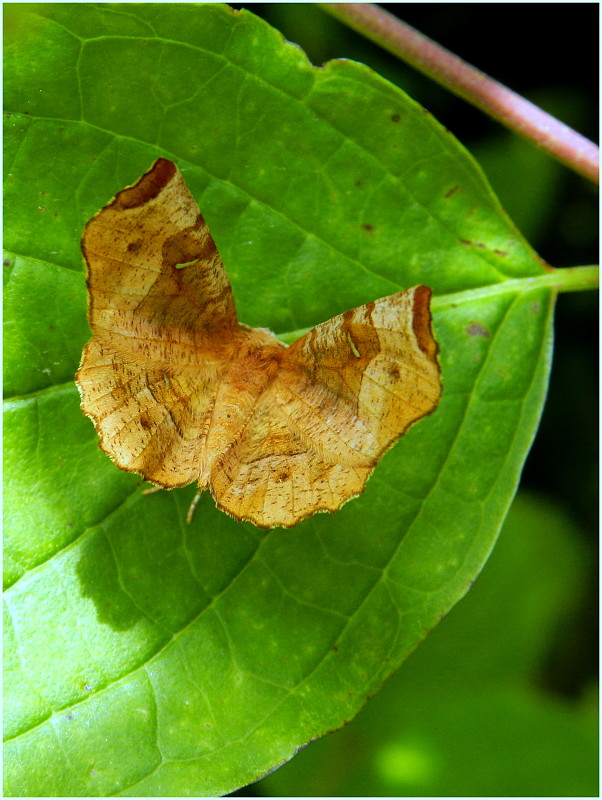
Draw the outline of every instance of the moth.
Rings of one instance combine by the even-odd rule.
[[[218,507],[236,519],[247,520],[262,528],[289,527],[317,512],[334,512],[351,498],[360,494],[380,458],[410,426],[437,408],[441,394],[438,348],[432,330],[429,287],[417,286],[348,311],[318,325],[288,347],[267,330],[249,328],[238,321],[232,290],[221,258],[204,218],[174,162],[160,158],[134,185],[124,189],[86,224],[81,244],[87,268],[88,317],[93,336],[85,346],[76,379],[84,413],[90,417],[100,437],[100,446],[120,469],[139,474],[157,487],[172,489],[196,482],[199,489],[188,518],[202,490],[209,489]]]

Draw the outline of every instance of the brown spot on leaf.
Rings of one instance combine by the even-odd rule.
[[[466,332],[469,336],[478,337],[484,337],[488,338],[490,334],[486,327],[479,323],[472,323],[466,327]]]

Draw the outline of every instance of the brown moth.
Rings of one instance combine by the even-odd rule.
[[[85,347],[76,377],[83,411],[91,418],[100,436],[100,446],[120,469],[140,474],[158,487],[169,489],[197,482],[200,492],[209,488],[218,507],[238,520],[248,520],[260,527],[289,527],[319,511],[336,511],[345,501],[360,494],[379,459],[408,428],[437,407],[441,393],[438,348],[431,331],[430,288],[418,286],[353,309],[322,323],[288,347],[265,330],[249,328],[238,322],[232,291],[222,260],[207,226],[176,165],[160,158],[136,184],[123,190],[87,223],[81,244],[87,266],[88,316],[93,335]]]

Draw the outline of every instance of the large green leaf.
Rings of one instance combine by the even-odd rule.
[[[468,588],[488,556],[515,490],[543,405],[551,356],[551,320],[556,274],[541,263],[503,213],[476,164],[452,136],[401,91],[358,63],[337,60],[315,70],[301,52],[255,16],[220,5],[45,5],[30,7],[14,4],[6,14],[5,296],[5,610],[5,793],[9,795],[189,795],[225,793],[251,781],[291,757],[298,747],[351,719],[398,665]],[[96,433],[81,412],[73,378],[86,337],[85,294],[79,240],[85,221],[160,155],[177,161],[214,234],[233,284],[239,316],[247,324],[270,328],[284,336],[359,304],[419,283],[432,286],[444,386],[440,409],[409,432],[378,466],[363,495],[333,515],[319,515],[288,531],[263,532],[224,516],[205,495],[190,526],[183,521],[195,487],[143,497],[141,479],[121,472],[98,450]]]
[[[587,583],[588,553],[579,530],[559,505],[523,491],[516,496],[495,549],[475,586],[348,727],[303,750],[294,760],[259,783],[260,794],[283,796],[385,797],[414,796],[441,797],[489,797],[596,796],[598,787],[598,741],[597,706],[594,688],[583,697],[564,697],[546,688],[542,677],[549,662],[551,649],[566,649]]]

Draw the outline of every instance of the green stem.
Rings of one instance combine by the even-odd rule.
[[[432,310],[436,312],[465,303],[511,293],[524,293],[538,289],[548,288],[560,292],[572,292],[596,289],[599,285],[599,266],[584,266],[578,267],[554,269],[539,276],[514,279],[469,290],[433,297],[431,304]],[[305,328],[290,332],[278,334],[278,338],[289,345],[312,329]]]
[[[530,140],[577,172],[597,183],[599,174],[599,151],[595,144],[500,83],[494,80],[388,12],[371,3],[319,3],[322,8],[347,25],[378,44],[486,113],[502,124]]]
[[[488,298],[510,293],[524,293],[537,289],[547,288],[562,292],[571,292],[589,290],[597,288],[599,284],[599,268],[595,266],[576,267],[555,269],[540,276],[515,279],[460,292],[437,296],[433,297],[431,304],[433,312],[483,298]]]

